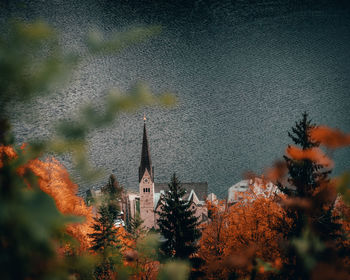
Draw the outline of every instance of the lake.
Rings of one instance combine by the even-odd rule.
[[[138,189],[138,166],[140,161],[143,123],[143,114],[147,115],[147,124],[152,160],[155,170],[155,181],[167,182],[174,171],[183,182],[208,181],[210,191],[224,197],[228,188],[241,179],[244,172],[250,170],[259,173],[283,155],[286,146],[291,142],[286,133],[301,116],[303,111],[308,111],[314,122],[350,131],[350,15],[348,7],[341,1],[302,1],[257,1],[191,1],[101,1],[73,1],[55,0],[48,4],[44,1],[18,2],[3,4],[0,14],[2,24],[10,17],[29,19],[42,18],[59,30],[62,37],[61,43],[67,48],[83,52],[83,37],[89,30],[97,29],[106,34],[133,26],[157,24],[163,26],[163,32],[153,39],[129,48],[118,55],[88,58],[75,72],[67,86],[56,91],[50,98],[38,100],[32,104],[19,105],[13,112],[24,111],[12,116],[17,143],[21,143],[39,136],[49,136],[52,132],[52,125],[57,119],[72,116],[79,107],[89,101],[98,103],[105,94],[106,89],[113,87],[125,90],[137,81],[144,81],[156,92],[170,90],[178,97],[179,103],[173,109],[146,108],[133,114],[123,115],[108,129],[100,129],[89,136],[89,156],[93,164],[115,174],[120,182],[130,189]],[[350,148],[332,152],[336,163],[334,174],[339,174],[350,166]],[[69,157],[60,157],[61,161],[70,169]],[[31,110],[36,112],[35,118],[26,116]],[[89,186],[81,184],[80,188],[81,194]],[[102,185],[106,178],[94,184]]]

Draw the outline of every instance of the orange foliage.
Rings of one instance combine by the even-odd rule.
[[[44,162],[36,159],[28,163],[26,167],[33,171],[33,172],[38,178],[39,187],[54,199],[58,210],[64,214],[84,217],[85,221],[81,223],[69,224],[67,227],[67,233],[76,238],[80,243],[80,250],[87,250],[90,246],[90,239],[88,238],[88,234],[92,233],[93,218],[92,207],[87,207],[83,199],[77,196],[78,186],[71,181],[68,171],[56,159],[52,158]]]
[[[246,277],[253,268],[255,259],[259,258],[272,264],[277,263],[280,267],[281,258],[279,242],[283,237],[282,233],[279,233],[276,228],[283,219],[286,225],[290,224],[286,219],[284,211],[281,206],[271,199],[265,198],[260,196],[254,200],[245,200],[235,204],[225,211],[215,211],[212,219],[209,224],[204,227],[200,244],[199,256],[205,261],[204,269],[209,279],[216,279],[218,278],[227,279],[229,274],[233,272],[242,277]]]
[[[276,161],[273,166],[267,169],[266,172],[265,176],[267,180],[269,180],[274,183],[276,183],[282,179],[287,175],[288,171],[286,163],[283,161]]]
[[[4,156],[5,156],[9,158],[16,158],[17,156],[17,155],[14,149],[10,146],[5,146],[1,145],[0,148],[0,168],[4,167],[3,166],[3,161],[2,163]]]
[[[21,176],[28,170],[32,171],[37,176],[40,189],[45,192],[53,198],[59,211],[64,214],[71,215],[80,216],[84,218],[84,222],[80,223],[70,224],[67,227],[67,233],[77,239],[80,243],[80,250],[87,250],[90,246],[90,241],[87,234],[92,233],[92,227],[93,221],[92,208],[86,206],[82,198],[77,196],[78,186],[71,181],[68,171],[56,159],[52,158],[45,161],[45,162],[38,159],[32,160],[18,170],[18,174]],[[15,158],[17,155],[14,149],[9,146],[0,146],[0,159],[5,155],[10,158]],[[25,145],[21,147],[25,149]],[[2,164],[0,160],[0,168]]]
[[[338,148],[348,146],[350,145],[350,134],[347,134],[337,129],[333,129],[326,126],[320,126],[313,128],[310,132],[310,136],[314,141],[319,142],[327,147],[332,148]]]
[[[132,239],[130,235],[125,229],[124,227],[118,227],[118,233],[117,231],[118,236],[118,240],[119,240],[122,246],[121,250],[122,252],[126,252],[129,249],[134,247],[135,245],[135,240]]]
[[[339,216],[343,218],[339,221],[342,225],[342,230],[348,234],[350,233],[350,206],[344,203],[344,202],[341,197],[338,197],[335,204],[334,213],[332,213],[336,216]],[[350,248],[350,238],[348,238],[344,240],[341,241],[343,242],[345,247]]]
[[[290,146],[286,149],[286,153],[292,158],[296,160],[301,160],[308,159],[318,164],[322,165],[326,167],[330,167],[330,169],[333,165],[333,161],[328,158],[323,152],[321,149],[317,148],[312,148],[304,150],[295,146]]]

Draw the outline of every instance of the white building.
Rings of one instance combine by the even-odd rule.
[[[228,190],[228,198],[227,200],[228,204],[233,204],[242,199],[246,199],[248,195],[252,200],[259,196],[270,197],[280,192],[277,186],[272,183],[272,182],[264,180],[264,178],[260,178],[256,177],[257,178],[243,180],[230,187]]]

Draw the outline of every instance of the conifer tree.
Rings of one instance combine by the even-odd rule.
[[[144,221],[141,218],[139,213],[136,213],[134,218],[131,218],[129,223],[128,226],[128,230],[134,240],[138,240],[141,237],[146,234],[146,229],[143,225]]]
[[[198,228],[199,223],[194,211],[190,209],[190,203],[182,199],[186,193],[186,190],[182,187],[174,172],[170,184],[168,184],[170,190],[161,196],[161,206],[160,211],[157,211],[159,218],[157,222],[161,233],[165,240],[161,245],[161,251],[167,258],[187,259],[198,250],[196,242],[200,237],[200,232]]]
[[[300,160],[293,159],[292,157],[284,156],[288,172],[288,180],[289,186],[283,186],[279,183],[279,189],[292,199],[300,199],[309,204],[317,202],[317,209],[307,210],[300,205],[296,207],[286,208],[287,215],[292,221],[292,226],[287,229],[280,229],[285,232],[285,237],[292,243],[287,246],[286,257],[288,263],[284,268],[281,275],[287,279],[309,279],[310,269],[306,267],[305,262],[296,248],[295,244],[300,240],[311,243],[324,242],[324,243],[331,242],[340,237],[339,232],[341,227],[332,214],[334,203],[330,203],[329,199],[322,197],[315,199],[315,194],[320,191],[322,184],[326,184],[330,182],[328,176],[331,171],[324,166],[307,158]],[[296,145],[300,146],[303,151],[319,147],[319,143],[312,140],[310,136],[311,130],[317,126],[308,118],[308,114],[304,112],[300,121],[296,123],[292,130],[288,135]],[[320,259],[325,258],[317,252],[313,257]],[[310,237],[312,241],[306,239],[306,235],[311,230]]]
[[[102,203],[98,209],[98,216],[94,218],[95,224],[93,225],[94,233],[88,235],[92,238],[92,245],[91,249],[101,255],[101,263],[95,268],[95,277],[98,279],[112,279],[112,276],[116,269],[117,265],[122,263],[120,251],[121,245],[118,239],[118,229],[115,225],[115,221],[119,213],[118,200],[121,190],[115,177],[111,174],[108,184],[102,188],[103,197],[102,198]]]
[[[331,171],[323,166],[309,159],[297,160],[294,159],[285,155],[284,157],[288,170],[288,182],[291,186],[283,186],[279,184],[280,189],[291,198],[311,199],[322,183],[330,182],[328,176]],[[304,150],[313,149],[311,148],[319,147],[319,143],[312,140],[310,136],[311,129],[316,127],[308,117],[308,113],[304,112],[300,121],[295,123],[295,127],[292,127],[292,131],[287,134],[297,146],[298,145]],[[318,217],[319,227],[321,235],[327,238],[336,230],[337,226],[331,222],[332,218],[332,207],[322,213],[322,217]],[[300,236],[302,229],[305,224],[305,215],[299,211],[288,211],[294,222],[293,230],[289,233],[289,237],[296,236]]]
[[[286,188],[281,188],[288,196],[305,198],[312,196],[312,195],[316,188],[320,186],[320,183],[326,180],[328,175],[331,171],[324,171],[325,167],[308,159],[300,160],[295,160],[287,156],[284,156],[287,166],[289,174],[288,182],[294,187],[294,189]],[[292,131],[287,134],[291,138],[295,145],[299,145],[304,150],[314,148],[319,146],[319,143],[313,141],[310,137],[310,130],[317,126],[308,119],[308,114],[304,112],[300,121],[295,123],[295,127],[292,127]]]

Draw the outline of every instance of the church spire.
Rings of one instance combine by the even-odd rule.
[[[147,169],[153,181],[153,170],[150,156],[150,152],[148,143],[146,125],[146,117],[144,114],[144,121],[143,138],[142,147],[141,160],[139,168],[139,183]]]

